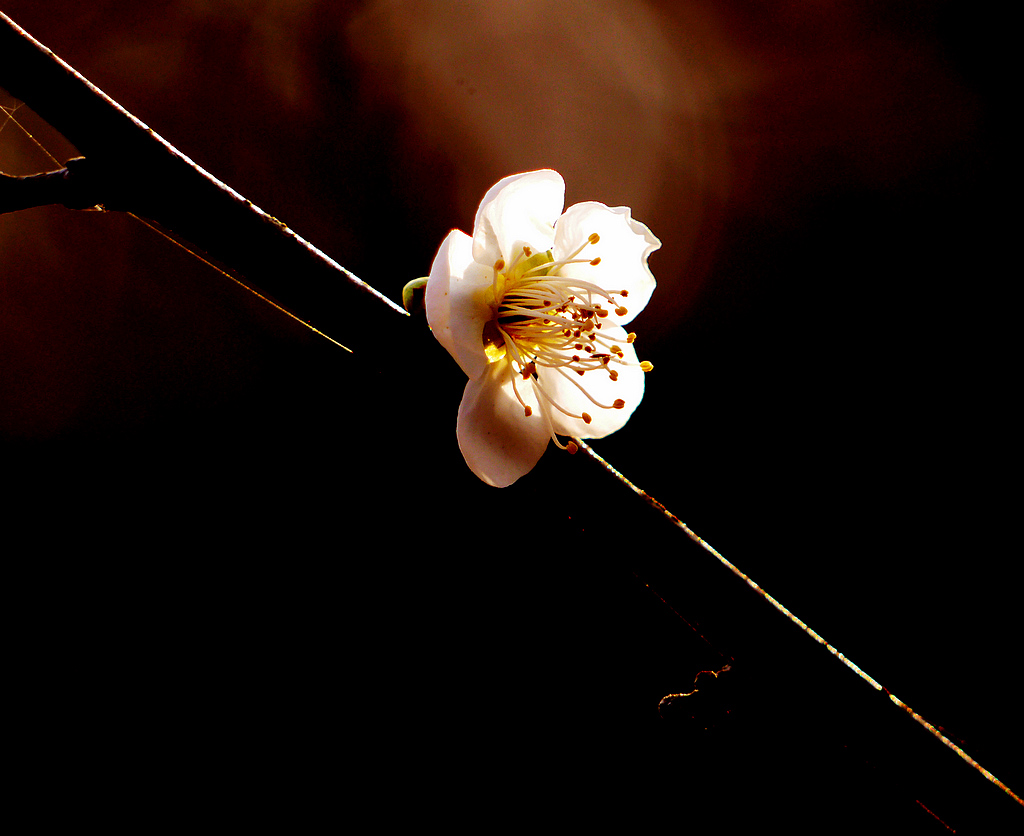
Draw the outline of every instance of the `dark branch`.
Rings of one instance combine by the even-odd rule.
[[[77,195],[76,174],[47,173],[41,184],[4,177],[2,202],[24,200],[34,206],[50,189],[57,199],[43,201],[65,203],[63,195],[71,194],[71,204],[102,203],[106,209],[126,211],[155,221],[205,252],[212,259],[231,268],[281,305],[357,350],[362,345],[381,346],[380,334],[391,330],[405,310],[351,274],[280,222],[199,167],[0,12],[0,86],[32,108],[80,150],[87,160],[80,165],[89,182],[90,196]]]

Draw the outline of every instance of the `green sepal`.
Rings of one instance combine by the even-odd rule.
[[[420,313],[425,313],[425,291],[428,279],[425,276],[408,282],[404,287],[402,293],[402,302],[406,310],[411,316]]]

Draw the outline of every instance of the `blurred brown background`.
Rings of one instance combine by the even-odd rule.
[[[646,398],[627,428],[595,447],[896,694],[962,739],[979,759],[1007,781],[1020,734],[1011,730],[1008,659],[1020,636],[1008,533],[1019,414],[1010,397],[1017,366],[1010,342],[998,148],[1002,107],[980,17],[951,2],[625,2],[324,2],[320,0],[200,0],[42,4],[5,0],[3,11],[188,156],[395,300],[407,280],[425,274],[446,231],[469,226],[483,191],[507,173],[553,166],[567,179],[567,205],[586,199],[627,206],[665,242],[651,262],[660,289],[637,324],[642,357],[654,361]],[[634,571],[695,620],[721,620],[720,645],[735,656],[745,640],[730,592],[712,607],[680,563],[704,560],[608,484],[573,490],[581,465],[550,452],[535,473],[500,495],[466,472],[453,437],[461,373],[415,324],[400,320],[380,341],[409,345],[404,368],[378,367],[370,344],[348,357],[125,215],[46,208],[0,217],[0,443],[18,498],[8,502],[8,528],[30,527],[34,548],[17,548],[30,601],[76,591],[105,602],[111,637],[140,617],[165,654],[212,639],[244,657],[242,679],[284,665],[329,704],[340,666],[352,677],[344,692],[418,683],[395,717],[366,695],[349,716],[389,724],[391,745],[421,733],[422,689],[471,688],[473,711],[449,708],[452,731],[428,739],[483,758],[495,754],[464,726],[495,715],[476,700],[511,677],[533,713],[614,690],[623,701],[593,714],[643,713],[710,660],[637,584]],[[0,130],[0,169],[19,175],[55,167],[10,121]],[[166,592],[201,613],[202,631],[157,628],[146,611],[176,611]],[[776,776],[757,796],[790,815],[810,794]],[[14,114],[61,162],[75,152],[22,107]],[[843,800],[869,821],[881,803],[869,793]],[[610,515],[623,520],[612,545],[602,527]],[[783,733],[804,742],[818,734],[813,725]],[[781,656],[772,691],[793,672]]]

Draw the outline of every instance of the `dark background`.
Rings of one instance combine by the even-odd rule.
[[[88,773],[127,786],[158,820],[203,800],[262,817],[374,814],[383,824],[405,817],[482,830],[513,815],[573,828],[621,813],[641,833],[664,813],[677,825],[785,824],[793,832],[859,831],[886,821],[904,832],[946,832],[916,801],[961,832],[986,832],[1018,808],[755,597],[706,554],[586,461],[549,450],[538,469],[504,492],[485,487],[464,467],[453,433],[463,377],[420,322],[402,319],[348,356],[125,215],[48,207],[0,217],[0,450],[7,481],[5,567],[13,689],[27,707],[13,722],[33,740],[26,788]],[[624,430],[594,447],[852,659],[1020,792],[1017,701],[1019,547],[1010,527],[1018,465],[1017,357],[1011,341],[1001,101],[983,20],[951,2],[329,2],[302,0],[63,4],[5,1],[1,10],[190,157],[394,300],[407,280],[424,274],[449,228],[468,228],[485,189],[508,173],[551,166],[566,176],[568,200],[626,204],[665,244],[650,262],[660,287],[636,326],[641,357],[654,362],[645,400]],[[655,710],[661,695],[690,690],[696,671],[733,663],[695,722]],[[0,169],[20,175],[55,167],[11,122],[0,133]],[[75,152],[24,107],[14,114],[61,162]],[[340,342],[360,311],[317,312]]]

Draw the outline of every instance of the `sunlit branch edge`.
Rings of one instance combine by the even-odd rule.
[[[632,482],[586,443],[577,439],[579,449],[621,483],[680,530],[691,540],[747,585],[754,592],[821,646],[846,667],[877,691],[884,692],[891,702],[912,718],[940,742],[955,753],[971,767],[1023,807],[1024,800],[953,741],[827,641],[702,538],[657,500]]]

